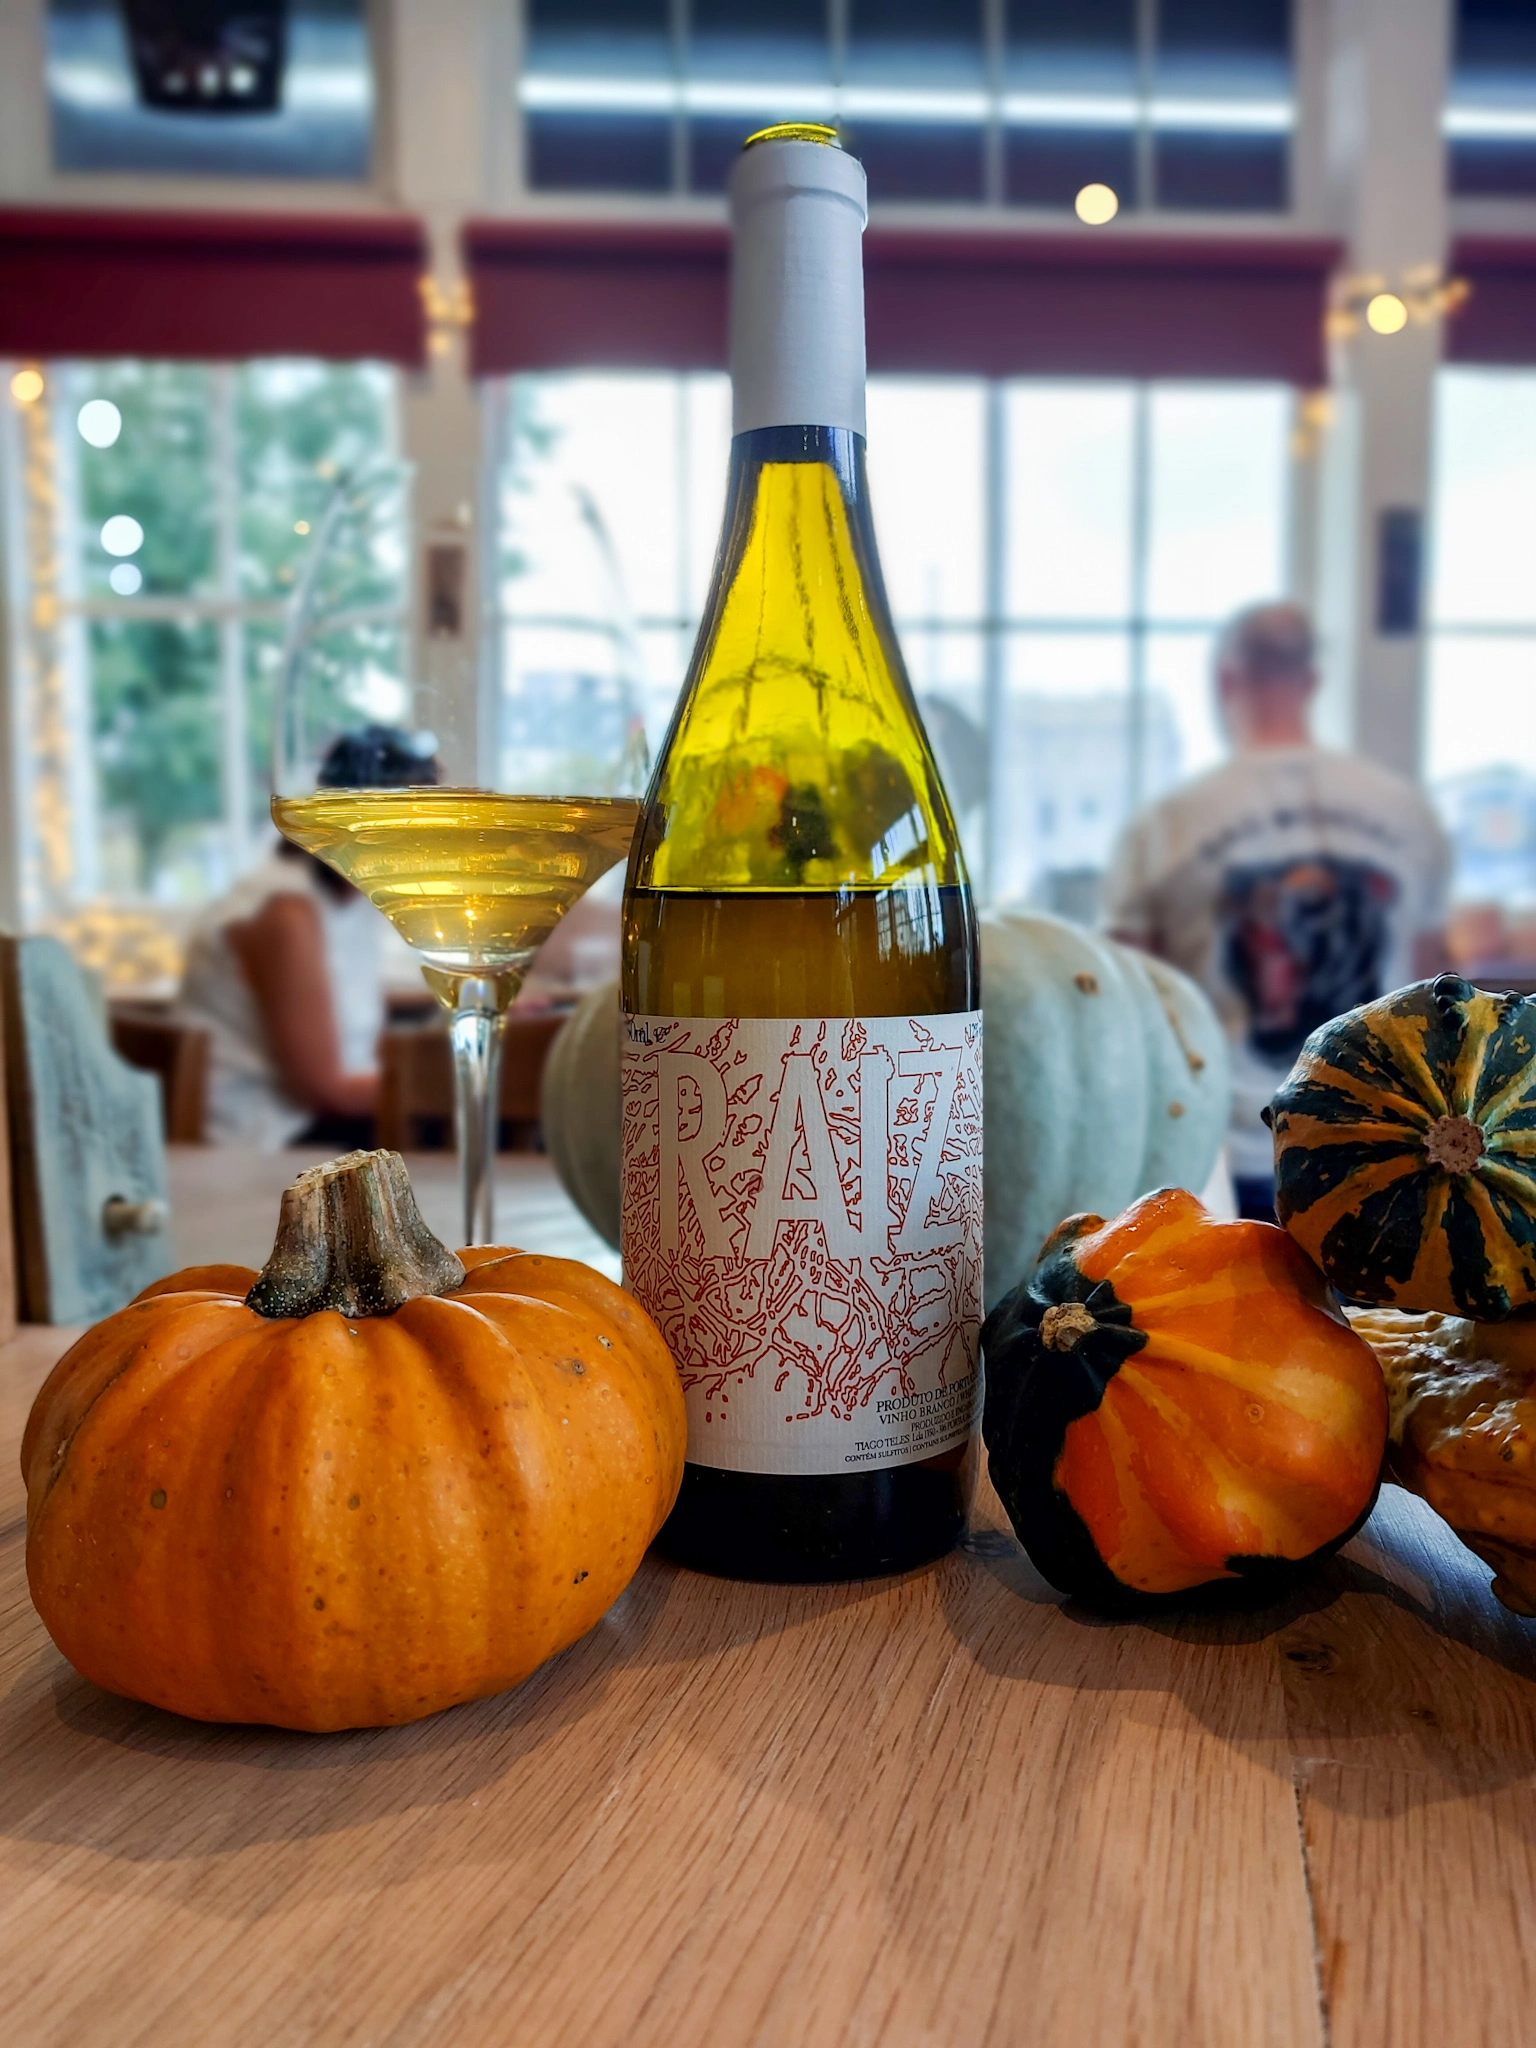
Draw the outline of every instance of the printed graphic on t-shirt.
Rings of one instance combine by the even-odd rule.
[[[1228,869],[1219,908],[1221,958],[1226,977],[1245,1002],[1249,1015],[1247,1039],[1252,1051],[1277,1064],[1293,1060],[1309,1033],[1334,1017],[1383,993],[1384,964],[1390,942],[1390,916],[1400,892],[1395,876],[1367,862],[1328,855],[1311,855],[1273,863]]]

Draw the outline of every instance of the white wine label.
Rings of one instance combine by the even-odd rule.
[[[982,1301],[982,1165],[981,1012],[906,1018],[762,1020],[628,1016],[623,1057],[622,1241],[625,1283],[658,1323],[679,1365],[687,1397],[690,1461],[724,1469],[799,1476],[910,1464],[963,1443],[975,1424],[980,1386],[977,1360]]]

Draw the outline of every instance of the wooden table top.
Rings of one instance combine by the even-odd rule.
[[[893,1581],[814,1589],[732,1585],[651,1561],[598,1629],[515,1691],[400,1729],[327,1737],[201,1726],[103,1694],[78,1678],[51,1647],[26,1598],[16,1444],[32,1394],[68,1333],[31,1329],[0,1353],[0,2006],[9,2044],[466,2044],[646,2048],[953,2048],[956,2043],[1163,2048],[1478,2048],[1536,2037],[1536,1628],[1505,1613],[1486,1591],[1487,1573],[1420,1504],[1389,1488],[1364,1534],[1305,1591],[1259,1617],[1109,1624],[1059,1600],[1030,1568],[987,1495],[967,1546],[936,1566]],[[210,1153],[178,1158],[173,1178],[184,1257],[261,1256],[292,1156],[263,1162]],[[504,1235],[545,1251],[594,1249],[540,1159],[503,1162]],[[418,1169],[428,1215],[451,1215],[451,1160]]]

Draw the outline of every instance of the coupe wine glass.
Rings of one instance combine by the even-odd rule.
[[[503,1018],[541,944],[589,886],[628,854],[649,765],[630,635],[607,635],[608,660],[515,673],[487,688],[489,668],[453,610],[463,599],[453,547],[429,550],[431,626],[422,674],[401,674],[403,634],[392,610],[404,559],[409,470],[384,463],[335,482],[316,520],[287,616],[275,709],[272,817],[282,834],[361,890],[418,954],[425,980],[448,1014],[455,1082],[455,1132],[461,1167],[465,1244],[491,1243]]]

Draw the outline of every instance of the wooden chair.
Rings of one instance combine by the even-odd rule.
[[[165,1136],[170,1143],[205,1143],[207,1085],[210,1039],[207,1028],[179,1021],[172,1012],[157,1005],[118,1001],[111,1003],[109,1014],[111,1039],[116,1050],[129,1064],[157,1074],[161,1085]]]
[[[405,1151],[452,1143],[453,1101],[452,1061],[446,1026],[435,1019],[427,1025],[388,1025],[381,1038],[381,1082],[376,1141],[382,1147]],[[502,1149],[533,1150],[537,1142],[542,1072],[551,1044],[565,1022],[565,1012],[533,1012],[509,1016],[504,1026],[499,1105]]]

